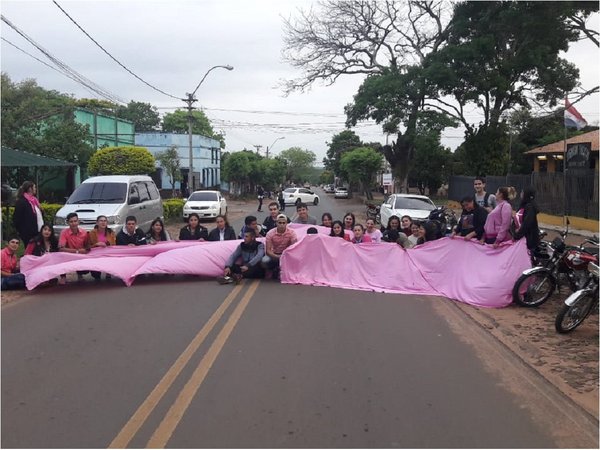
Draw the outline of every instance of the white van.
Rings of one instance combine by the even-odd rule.
[[[113,176],[99,176],[86,179],[71,195],[64,206],[57,212],[54,222],[54,231],[58,235],[67,228],[66,217],[69,213],[77,213],[80,221],[80,227],[87,230],[93,229],[98,216],[103,215],[108,218],[109,227],[118,233],[125,223],[126,217],[131,215],[136,217],[138,225],[145,233],[149,230],[151,222],[157,217],[164,218],[162,203],[159,192],[154,182],[149,176],[137,175],[115,175]]]

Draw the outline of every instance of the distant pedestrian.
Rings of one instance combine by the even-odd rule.
[[[13,217],[13,223],[18,234],[26,247],[30,243],[28,242],[38,234],[44,222],[39,200],[36,196],[37,192],[37,185],[31,181],[25,181],[18,191]]]
[[[285,211],[285,200],[283,192],[283,190],[279,190],[277,198],[278,198],[279,206],[280,211]]]
[[[258,207],[257,211],[260,212],[262,212],[262,206],[264,195],[264,190],[260,184],[257,188],[258,200]]]

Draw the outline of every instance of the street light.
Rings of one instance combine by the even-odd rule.
[[[268,160],[269,156],[269,153],[273,146],[278,140],[285,139],[285,138],[283,135],[282,137],[276,138],[273,143],[269,146],[267,146],[266,151],[266,157]]]
[[[213,70],[217,68],[223,68],[230,71],[233,70],[233,66],[227,65],[218,65],[210,68],[203,77],[192,93],[187,93],[187,99],[181,99],[187,104],[188,114],[188,124],[189,146],[189,161],[188,184],[188,192],[190,193],[194,191],[193,180],[193,160],[192,131],[193,115],[192,117],[193,103],[197,101],[197,100],[194,96],[197,91],[208,75]]]

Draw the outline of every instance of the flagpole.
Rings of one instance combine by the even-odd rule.
[[[566,226],[567,208],[567,146],[567,127],[566,120],[564,120],[564,112],[563,115],[564,137],[563,162],[563,226]],[[565,98],[565,112],[567,108],[568,92]]]

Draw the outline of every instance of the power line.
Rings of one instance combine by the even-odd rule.
[[[120,66],[137,79],[149,87],[158,92],[169,97],[176,99],[181,100],[181,98],[170,94],[154,86],[147,82],[132,71],[114,57],[80,26],[59,4],[54,0],[53,2],[74,24],[93,42],[106,54],[114,61]]]
[[[124,100],[113,94],[77,72],[65,63],[52,55],[49,51],[45,49],[39,44],[6,18],[4,15],[0,15],[1,20],[4,22],[31,44],[35,47],[49,59],[67,76],[77,82],[87,87],[106,99],[116,103],[121,103],[125,104]]]

